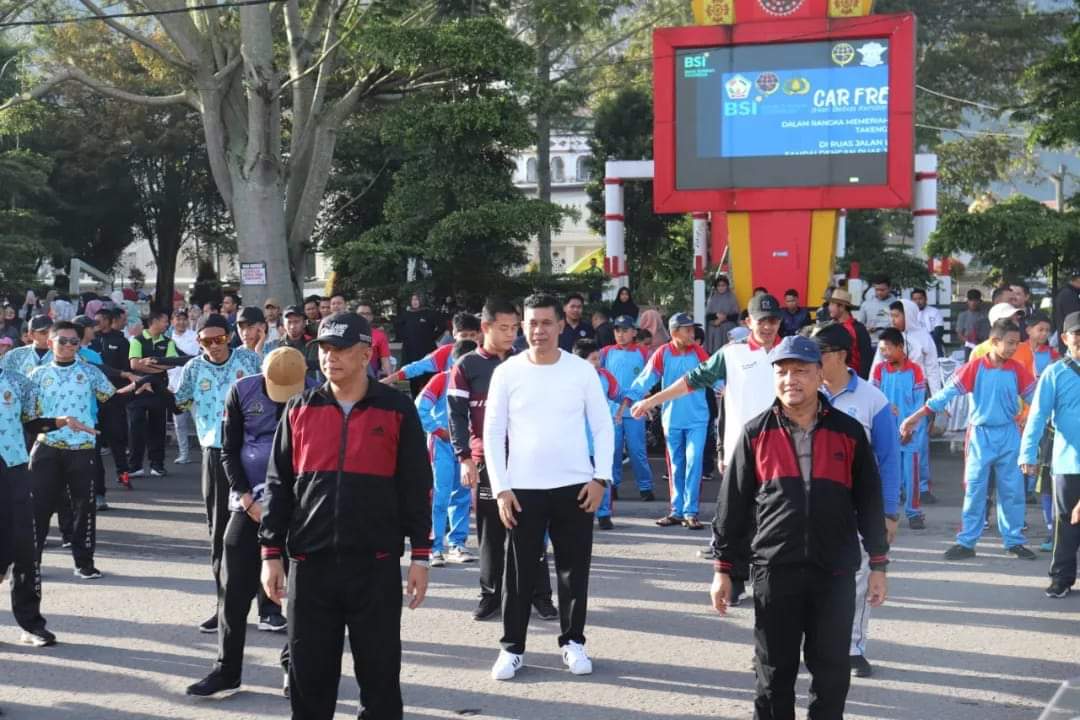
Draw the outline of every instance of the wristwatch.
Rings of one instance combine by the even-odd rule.
[[[610,481],[603,479],[597,478],[593,478],[592,481],[600,485],[602,488],[606,489],[610,486]]]

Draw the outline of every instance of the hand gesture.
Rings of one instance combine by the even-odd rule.
[[[599,507],[603,500],[606,490],[599,482],[590,481],[583,486],[577,497],[579,501],[579,506],[585,513],[594,513]]]
[[[639,420],[646,416],[651,408],[648,400],[642,400],[635,403],[634,404],[631,409],[631,416],[635,419]]]
[[[423,564],[411,563],[408,571],[406,593],[409,609],[414,610],[421,605],[426,596],[429,576],[429,568]]]
[[[731,579],[729,575],[724,573],[715,573],[710,590],[710,596],[713,608],[722,616],[726,615],[727,610],[730,602],[732,591]]]
[[[867,598],[868,602],[871,607],[879,607],[885,602],[887,595],[887,584],[886,573],[883,571],[871,571],[868,582]]]
[[[99,431],[92,427],[84,424],[74,417],[68,416],[61,416],[56,419],[58,428],[62,428],[66,427],[74,431],[98,435]]]
[[[513,529],[517,524],[515,512],[521,512],[522,509],[513,491],[508,490],[501,492],[498,496],[497,501],[500,519],[507,529]]]
[[[475,461],[470,458],[460,461],[461,471],[461,484],[466,487],[475,488],[479,482],[479,473]]]
[[[264,591],[268,598],[280,605],[282,600],[286,597],[286,581],[283,564],[280,558],[263,560],[260,580]]]

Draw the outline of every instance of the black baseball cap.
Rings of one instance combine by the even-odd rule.
[[[230,331],[230,326],[226,318],[219,314],[208,314],[201,329],[214,328],[219,328],[223,330],[227,333]]]
[[[237,324],[243,324],[266,323],[265,315],[262,310],[255,306],[244,306],[237,315]]]
[[[1076,311],[1067,315],[1063,321],[1062,332],[1065,333],[1071,333],[1080,332],[1080,311]]]
[[[757,321],[768,318],[774,318],[779,319],[781,316],[780,309],[780,305],[776,298],[770,294],[761,294],[751,298],[748,308],[748,313],[751,318]]]
[[[31,332],[48,330],[52,327],[53,323],[52,319],[46,315],[36,315],[30,320],[29,327]]]
[[[371,327],[367,320],[357,314],[344,311],[332,314],[323,319],[319,326],[318,335],[313,342],[320,343],[326,343],[339,348],[349,348],[358,343],[372,344]]]
[[[305,315],[302,308],[296,304],[287,306],[284,312],[283,316],[287,318],[291,315],[298,315],[304,317]]]
[[[96,327],[96,321],[86,315],[77,315],[72,320],[73,324],[82,327]]]
[[[852,344],[851,336],[845,328],[838,324],[828,324],[816,330],[811,338],[817,343],[822,353],[838,350],[851,350]]]

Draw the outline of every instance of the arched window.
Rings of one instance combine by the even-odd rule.
[[[585,182],[589,181],[592,173],[592,158],[586,154],[578,157],[576,164],[576,179],[580,182]]]
[[[526,165],[526,183],[537,183],[537,162],[535,158],[528,158]]]
[[[560,183],[565,182],[565,172],[563,159],[560,157],[555,157],[551,159],[551,179],[553,183]]]

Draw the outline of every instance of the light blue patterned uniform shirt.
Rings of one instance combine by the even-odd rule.
[[[219,365],[213,363],[203,354],[184,365],[179,386],[175,394],[176,404],[181,411],[191,411],[200,445],[204,448],[221,448],[221,429],[227,393],[235,381],[246,376],[260,373],[260,360],[257,354],[244,348],[235,348],[225,362]]]
[[[115,392],[115,388],[100,370],[81,359],[77,358],[71,365],[63,366],[52,363],[34,369],[28,376],[31,385],[32,417],[52,417],[69,416],[92,428],[96,423],[98,403],[106,403]],[[60,449],[89,449],[95,446],[96,438],[93,434],[66,427],[37,436],[39,441],[48,446]]]
[[[0,369],[0,457],[9,468],[28,463],[29,459],[24,438],[23,421],[32,419],[31,408],[31,387],[27,378],[16,372]]]
[[[27,377],[33,369],[51,363],[53,356],[51,350],[47,351],[40,359],[33,345],[25,345],[11,350],[4,355],[0,365],[3,369],[12,371]]]

